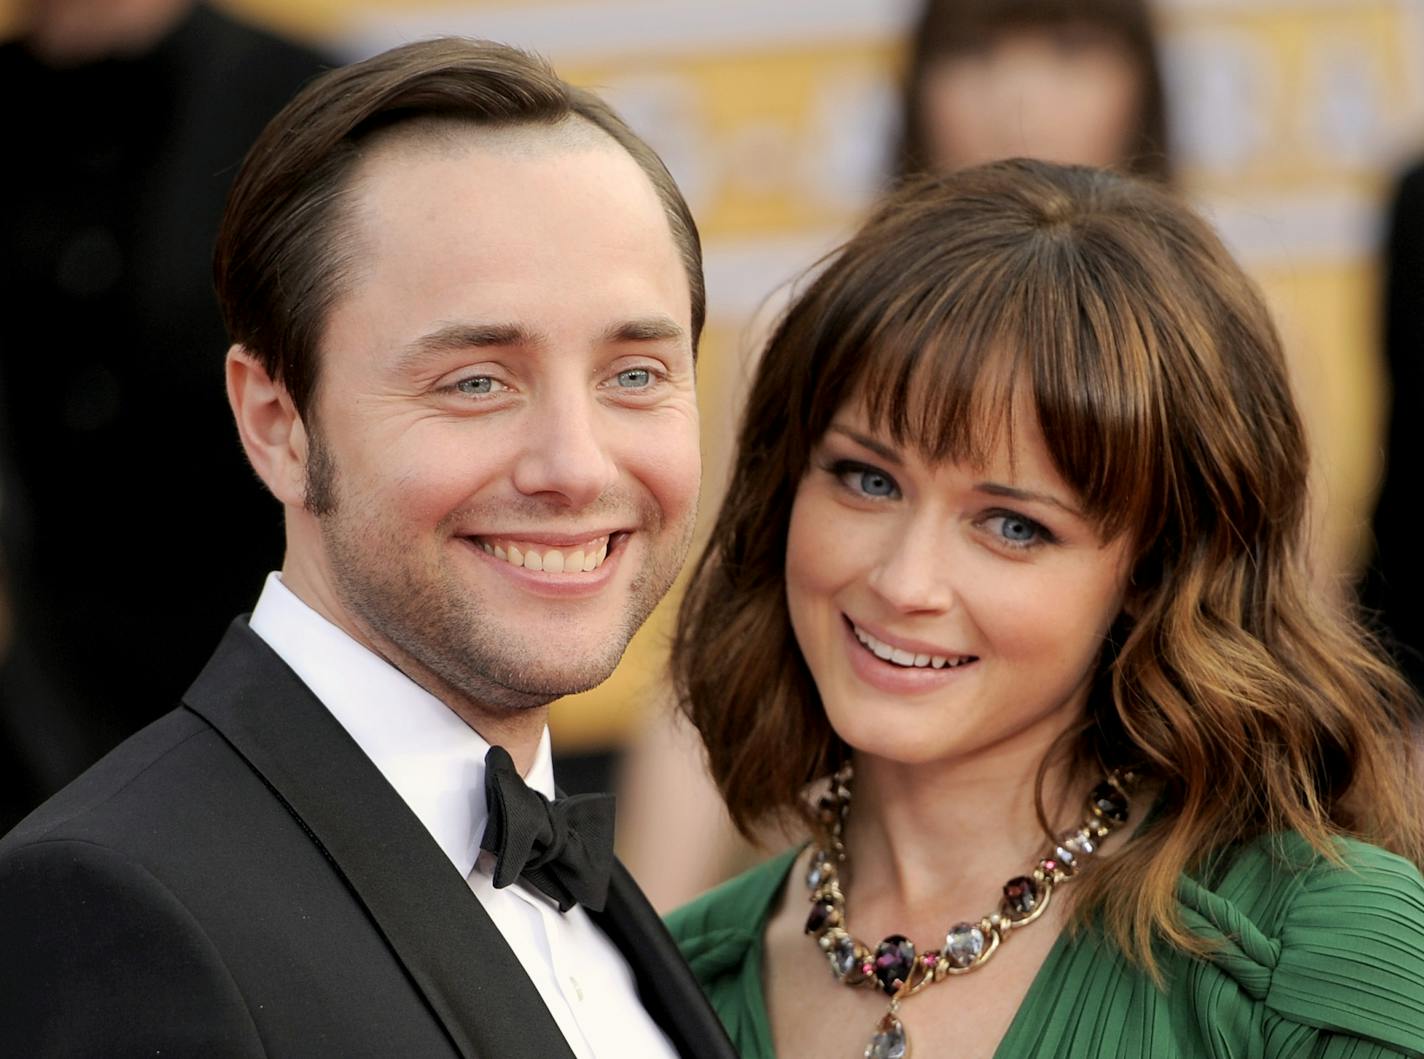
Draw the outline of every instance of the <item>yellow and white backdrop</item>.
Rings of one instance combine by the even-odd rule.
[[[733,418],[757,334],[778,303],[772,294],[850,231],[879,188],[893,131],[901,39],[915,10],[912,0],[253,0],[224,0],[236,12],[350,58],[437,33],[458,33],[495,39],[543,52],[568,79],[601,90],[663,155],[687,194],[704,233],[710,312],[700,375],[707,485],[703,519],[715,504],[726,470]],[[1161,0],[1160,11],[1174,147],[1182,186],[1213,219],[1266,292],[1278,314],[1315,430],[1328,512],[1321,548],[1340,569],[1358,566],[1368,555],[1365,527],[1380,465],[1380,408],[1385,391],[1376,344],[1377,246],[1389,177],[1424,140],[1424,0]],[[640,635],[612,681],[555,709],[555,738],[564,751],[618,744],[655,686],[672,609],[666,606]]]

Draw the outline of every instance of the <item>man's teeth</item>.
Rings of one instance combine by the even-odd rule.
[[[510,564],[532,570],[553,573],[587,573],[598,569],[607,558],[609,537],[605,535],[573,547],[555,548],[543,545],[506,539],[480,539],[476,542],[487,553]]]
[[[852,627],[858,640],[879,658],[900,666],[919,668],[931,667],[937,669],[948,667],[953,668],[975,660],[975,656],[947,656],[913,653],[884,643],[857,626]]]

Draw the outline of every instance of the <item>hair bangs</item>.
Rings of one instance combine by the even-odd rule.
[[[1152,328],[1123,310],[1132,304],[1113,275],[1096,275],[1081,266],[1075,241],[1044,234],[987,256],[976,248],[974,266],[958,268],[956,261],[896,263],[903,278],[848,319],[826,321],[820,378],[808,419],[812,439],[822,436],[836,413],[847,405],[862,408],[872,429],[931,463],[987,464],[1000,445],[1008,445],[1011,459],[1024,416],[1032,416],[1055,466],[1101,534],[1108,539],[1126,530],[1151,532],[1147,515],[1160,507],[1161,483],[1155,469],[1162,439],[1152,409],[1158,405],[1147,337]],[[863,286],[873,290],[876,268],[867,266]],[[922,277],[907,284],[904,274]]]

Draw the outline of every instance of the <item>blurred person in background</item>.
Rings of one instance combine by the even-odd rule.
[[[0,671],[0,833],[114,743],[170,707],[235,612],[249,606],[251,588],[281,543],[281,524],[245,462],[223,399],[220,355],[227,342],[208,276],[212,245],[231,175],[260,129],[297,87],[326,65],[321,56],[191,0],[22,0],[18,13],[19,38],[0,46],[0,90],[6,99],[6,165],[0,168],[0,283],[7,311],[0,318],[0,421],[5,475],[0,533],[12,583],[13,639]],[[203,527],[201,534],[174,533],[178,524]]]
[[[1385,470],[1373,522],[1375,553],[1362,594],[1364,603],[1378,618],[1400,664],[1417,687],[1424,688],[1424,560],[1415,534],[1420,506],[1418,461],[1424,452],[1424,298],[1424,164],[1416,163],[1401,179],[1393,197],[1385,251],[1385,289],[1383,331],[1384,356],[1391,386]]]
[[[900,174],[950,171],[1002,158],[1021,157],[1118,169],[1167,181],[1171,173],[1166,144],[1166,107],[1151,9],[1144,0],[932,0],[923,8],[910,39],[902,90],[901,137],[897,158]]]
[[[1051,161],[1113,168],[1165,182],[1172,172],[1166,137],[1167,118],[1154,21],[1146,0],[931,0],[922,9],[907,42],[894,179],[925,171],[948,171],[1001,158],[1022,156]],[[671,909],[750,862],[751,852],[734,830],[709,779],[695,733],[665,705],[649,722],[625,760],[621,790],[620,851],[657,907]],[[690,848],[669,856],[669,836],[687,836]]]

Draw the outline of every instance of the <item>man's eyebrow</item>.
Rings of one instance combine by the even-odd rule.
[[[607,328],[603,336],[604,342],[681,340],[686,338],[686,330],[668,316],[656,315],[616,323]]]
[[[975,485],[975,490],[989,495],[1029,502],[1036,502],[1052,506],[1078,518],[1085,517],[1079,510],[1052,495],[1019,488],[996,482],[980,482]]]
[[[899,466],[901,462],[899,455],[891,448],[871,437],[841,425],[833,424],[827,430],[846,437],[872,452],[889,463]]]
[[[540,345],[545,337],[519,324],[505,323],[482,324],[478,323],[453,323],[441,327],[414,340],[402,349],[399,356],[399,366],[404,369],[418,368],[424,361],[443,354],[470,349]]]

